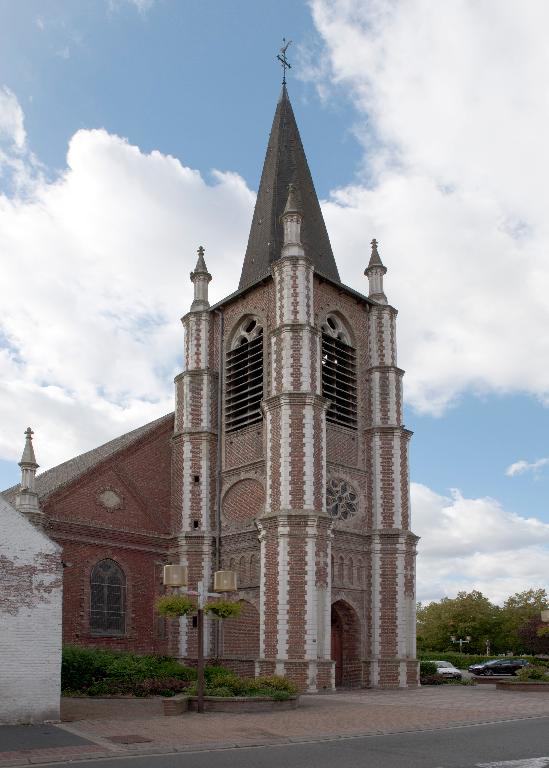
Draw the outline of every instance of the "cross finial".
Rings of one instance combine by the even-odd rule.
[[[202,257],[204,256],[205,251],[203,246],[199,246],[198,250],[197,251],[198,255]]]
[[[372,248],[372,253],[376,253],[377,255],[377,241],[374,237],[371,242]]]
[[[277,58],[281,63],[283,70],[283,77],[282,84],[286,86],[286,69],[291,69],[291,65],[288,61],[286,56],[286,52],[289,46],[292,42],[291,40],[286,43],[285,37],[283,38],[283,45],[280,50],[280,52],[277,56]]]

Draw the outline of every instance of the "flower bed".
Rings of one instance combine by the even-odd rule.
[[[197,693],[196,670],[185,667],[172,658],[160,656],[141,656],[130,653],[72,647],[67,647],[63,650],[62,673],[62,690],[66,711],[70,710],[70,699],[94,698],[99,702],[96,709],[108,707],[110,711],[123,711],[125,705],[135,707],[131,702],[138,698],[150,700],[157,696],[158,706],[167,714],[180,714],[187,709],[187,700],[191,701],[191,708],[195,707]],[[256,711],[278,709],[291,709],[298,706],[297,687],[284,677],[274,675],[270,676],[243,678],[221,666],[206,666],[204,670],[204,695],[208,700],[207,711]],[[85,707],[74,703],[72,710]]]

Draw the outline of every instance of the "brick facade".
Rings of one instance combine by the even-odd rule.
[[[324,225],[285,88],[273,126],[239,290],[211,309],[208,300],[209,275],[202,247],[193,273],[194,301],[184,318],[184,371],[175,378],[175,413],[142,432],[40,500],[48,532],[63,545],[65,568],[64,639],[70,642],[173,654],[194,664],[198,634],[192,620],[162,622],[155,616],[154,601],[162,591],[160,575],[163,562],[187,564],[192,588],[202,579],[211,590],[214,571],[224,567],[238,572],[242,617],[220,624],[206,617],[204,655],[248,674],[287,674],[305,691],[329,690],[335,686],[405,687],[419,683],[415,651],[415,538],[410,529],[408,446],[411,434],[402,424],[402,371],[396,364],[396,310],[388,304],[382,287],[385,271],[374,243],[368,268],[369,298],[341,285],[327,236],[315,237]],[[113,560],[126,576],[124,632],[99,635],[90,629],[90,576],[101,559]],[[258,328],[253,356],[244,330]],[[326,352],[328,342],[343,350],[335,363]],[[328,375],[336,379],[334,402],[326,395]],[[230,370],[227,357],[249,361]],[[317,254],[309,243],[322,242],[327,253]],[[308,216],[306,235],[302,244],[303,208]],[[294,178],[299,186],[288,193],[287,182]]]
[[[64,595],[63,606],[63,642],[143,652],[167,653],[168,645],[166,623],[155,615],[154,605],[156,598],[162,593],[161,568],[167,561],[173,541],[170,504],[173,419],[169,418],[144,438],[104,462],[69,485],[52,494],[43,504],[46,532],[62,546]],[[125,630],[121,635],[99,636],[90,629],[90,578],[93,567],[102,559],[111,559],[121,567],[126,579],[125,616]],[[110,508],[101,503],[101,495],[105,490],[114,491],[120,500],[119,507]]]

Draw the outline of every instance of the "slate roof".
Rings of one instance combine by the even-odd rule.
[[[333,281],[340,282],[339,274],[290,101],[284,84],[277,106],[271,130],[239,285],[240,290],[255,284],[271,273],[271,264],[279,258],[283,242],[283,230],[280,218],[288,198],[288,187],[291,182],[295,185],[303,221],[301,229],[301,237],[306,255],[312,260],[315,270]]]
[[[174,414],[170,413],[164,416],[114,439],[98,447],[73,458],[36,476],[36,490],[41,500],[74,481],[84,474],[97,466],[102,462],[136,442],[162,424],[174,419]],[[20,487],[19,484],[2,492],[2,496],[12,504]]]

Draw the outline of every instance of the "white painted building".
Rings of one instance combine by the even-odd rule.
[[[0,496],[0,724],[33,723],[59,719],[60,693],[62,622],[62,575],[61,548],[23,514]]]

